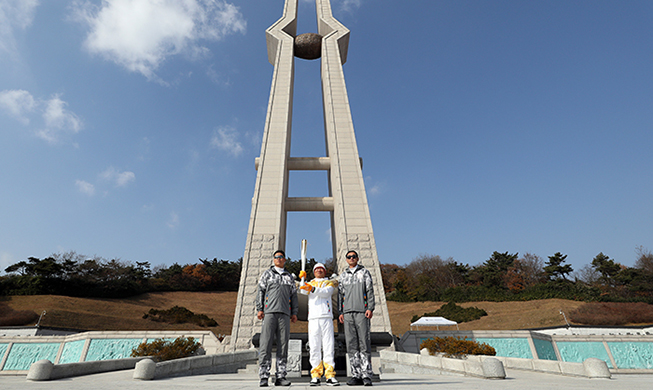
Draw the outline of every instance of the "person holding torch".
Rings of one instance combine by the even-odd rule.
[[[335,377],[334,360],[334,339],[332,295],[337,285],[337,281],[326,278],[326,269],[323,263],[316,263],[313,269],[314,279],[298,288],[308,293],[308,332],[310,351],[311,377],[310,386],[318,386],[323,375],[326,379],[326,384],[330,386],[340,385]],[[299,275],[301,279],[306,277],[306,272],[302,270]]]

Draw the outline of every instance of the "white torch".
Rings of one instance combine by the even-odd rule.
[[[300,251],[301,255],[301,270],[305,272],[306,264],[307,241],[307,240],[302,238]],[[305,284],[305,277],[302,277],[300,282],[300,286],[306,285]],[[298,290],[303,294],[307,294],[309,293],[305,290]]]

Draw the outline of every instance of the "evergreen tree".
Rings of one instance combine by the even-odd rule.
[[[557,252],[552,256],[548,256],[549,260],[545,263],[544,272],[548,279],[552,281],[557,280],[561,278],[567,281],[566,275],[570,274],[573,270],[572,266],[569,264],[562,265],[566,261],[567,255],[563,255],[559,252]]]

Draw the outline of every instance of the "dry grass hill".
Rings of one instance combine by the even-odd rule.
[[[126,299],[103,299],[77,298],[61,296],[20,296],[0,297],[6,303],[15,310],[31,310],[40,314],[44,309],[47,313],[41,321],[41,325],[47,326],[91,330],[107,330],[204,329],[192,324],[170,324],[152,321],[143,317],[151,308],[165,310],[175,306],[182,306],[198,314],[205,314],[218,322],[218,327],[209,328],[216,334],[230,334],[236,301],[236,292],[166,292],[164,293],[150,293]],[[464,307],[475,306],[485,310],[489,315],[478,320],[460,324],[460,330],[500,330],[521,329],[565,325],[560,310],[567,313],[583,304],[582,302],[554,299],[519,302],[476,302],[459,304]],[[436,311],[444,302],[414,302],[408,303],[388,302],[388,306],[393,332],[400,336],[409,330],[411,316]],[[307,332],[307,322],[299,322],[293,325],[292,332]]]

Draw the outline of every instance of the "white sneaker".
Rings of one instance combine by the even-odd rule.
[[[335,377],[331,378],[329,378],[326,380],[326,384],[329,386],[339,386],[339,383]]]
[[[317,377],[313,377],[310,382],[309,385],[312,386],[319,386],[320,384],[320,379]]]

